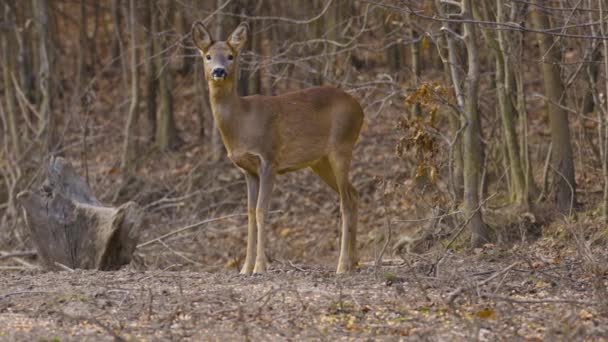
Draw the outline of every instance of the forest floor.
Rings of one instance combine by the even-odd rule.
[[[490,245],[468,256],[447,253],[435,269],[423,259],[409,263],[389,261],[378,270],[372,265],[363,265],[355,274],[338,276],[330,268],[290,263],[275,263],[268,274],[259,276],[241,276],[234,272],[201,272],[158,270],[140,271],[131,266],[116,272],[78,271],[70,272],[0,271],[0,340],[5,341],[194,341],[411,340],[447,341],[468,340],[493,341],[499,340],[550,341],[595,340],[608,339],[608,304],[605,270],[587,269],[583,260],[566,252],[550,252],[551,248],[536,245],[532,248],[503,250]]]
[[[508,186],[495,152],[502,148],[498,139],[488,139],[488,187],[483,216],[495,235],[497,244],[474,250],[466,249],[466,234],[456,217],[460,210],[451,206],[445,178],[447,166],[442,164],[436,184],[413,181],[417,166],[412,154],[400,159],[394,151],[403,134],[395,128],[400,114],[397,104],[379,112],[366,107],[366,121],[356,148],[351,177],[360,195],[358,242],[361,268],[353,274],[337,276],[334,272],[338,257],[339,233],[339,198],[308,170],[279,177],[272,200],[266,253],[272,262],[269,274],[247,278],[237,274],[244,257],[246,225],[245,187],[242,175],[224,157],[218,162],[210,160],[208,144],[198,141],[194,109],[181,105],[175,113],[184,144],[176,151],[158,151],[147,141],[145,124],[140,128],[137,179],[123,180],[119,172],[122,120],[125,105],[105,97],[98,100],[91,115],[88,155],[82,151],[82,125],[74,124],[64,136],[65,155],[81,175],[90,174],[89,184],[102,202],[117,204],[135,200],[147,213],[134,259],[128,267],[116,272],[73,271],[45,272],[37,269],[35,257],[0,258],[0,341],[43,341],[288,340],[424,340],[443,341],[466,340],[608,340],[608,296],[606,284],[606,250],[606,231],[594,210],[601,187],[591,161],[578,167],[580,218],[566,220],[545,209],[510,218],[506,199],[492,194],[507,193]],[[0,252],[30,250],[32,244],[18,218],[0,236]],[[392,247],[394,243],[426,229],[431,233],[430,247],[410,254]],[[193,104],[192,79],[176,80],[176,103]],[[532,140],[548,136],[540,115],[531,115]],[[537,162],[546,156],[547,144],[535,142],[532,156]],[[375,265],[390,231],[392,239],[380,264]],[[106,94],[119,87],[101,82],[99,91]],[[447,148],[441,148],[437,159],[447,159]],[[84,124],[85,119],[74,113],[74,122]],[[158,236],[180,232],[158,241]],[[589,239],[596,232],[601,239]],[[535,170],[538,180],[543,170]],[[222,219],[196,224],[214,218]]]

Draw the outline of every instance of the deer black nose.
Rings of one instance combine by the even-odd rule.
[[[227,75],[227,73],[225,69],[220,67],[217,67],[213,69],[211,75],[215,78],[225,78]]]

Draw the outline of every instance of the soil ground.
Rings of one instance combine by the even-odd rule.
[[[329,268],[276,261],[268,274],[259,276],[240,276],[234,271],[212,273],[163,270],[138,270],[133,265],[116,272],[78,271],[70,272],[10,271],[0,272],[0,340],[7,341],[216,341],[389,340],[435,341],[478,340],[483,341],[608,340],[608,307],[605,272],[583,268],[583,261],[566,252],[539,254],[539,250],[554,250],[538,245],[533,248],[504,250],[489,246],[468,257],[447,253],[433,272],[433,264],[420,258],[404,262],[390,261],[377,269],[372,265],[363,265],[355,274],[338,276]]]

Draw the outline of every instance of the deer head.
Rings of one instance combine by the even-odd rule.
[[[204,71],[206,79],[210,83],[217,83],[234,81],[237,70],[237,59],[240,52],[247,40],[248,26],[246,22],[241,23],[230,35],[226,41],[214,41],[208,30],[201,21],[196,21],[192,27],[192,36],[194,44],[196,45],[204,60]]]

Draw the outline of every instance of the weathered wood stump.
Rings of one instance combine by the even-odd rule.
[[[25,210],[26,224],[41,260],[48,269],[54,270],[61,269],[61,265],[74,269],[115,270],[130,262],[138,241],[140,225],[143,217],[141,208],[134,202],[129,202],[117,208],[104,206],[94,195],[85,181],[76,174],[71,164],[61,157],[52,157],[46,167],[46,180],[38,191],[25,191],[18,194],[17,199]]]

